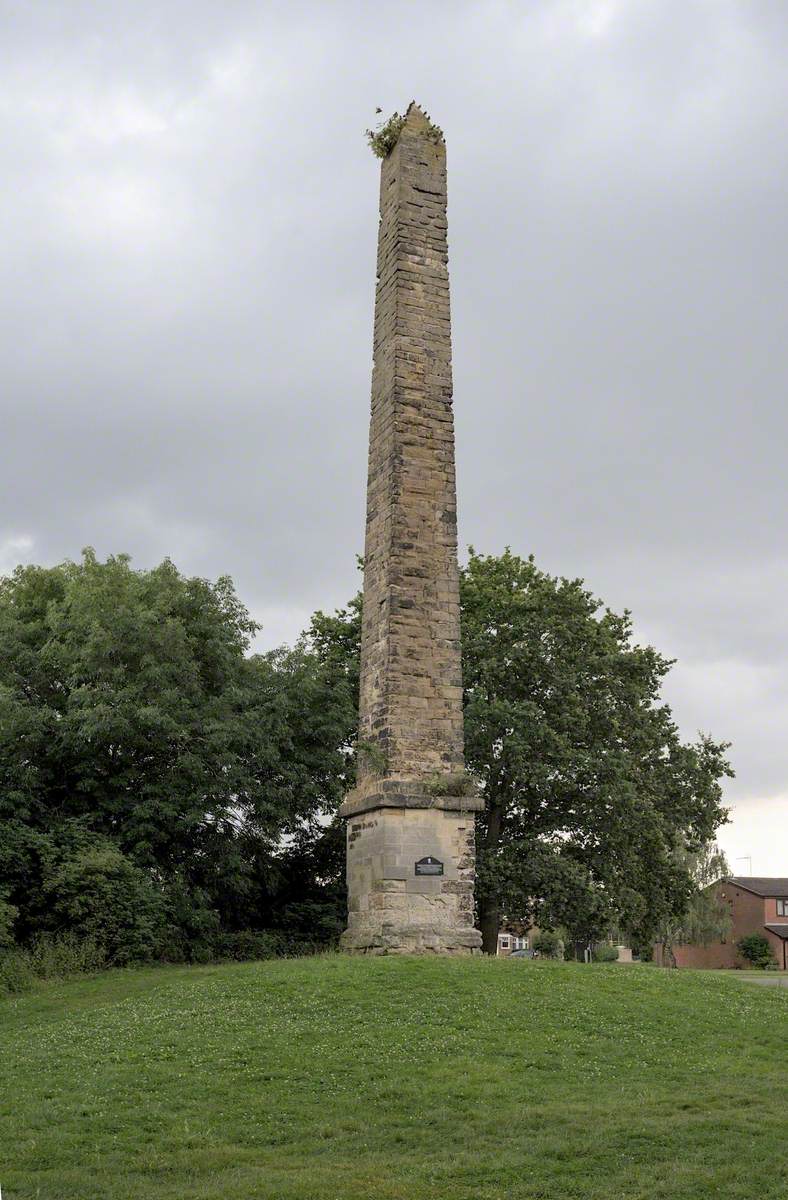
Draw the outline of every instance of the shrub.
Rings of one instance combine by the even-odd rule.
[[[563,958],[563,942],[557,933],[549,930],[542,930],[536,936],[533,941],[533,948],[536,953],[543,957],[559,959]]]
[[[325,942],[315,941],[295,933],[293,934],[283,934],[280,942],[277,957],[298,957],[323,953],[330,948]]]
[[[92,838],[90,842],[79,847],[61,860],[44,881],[44,895],[49,905],[50,920],[56,929],[73,931],[78,943],[103,945],[108,963],[122,965],[155,957],[164,927],[164,901],[149,875],[130,861],[114,844],[103,838]]]
[[[14,946],[13,926],[18,914],[18,909],[14,906],[8,903],[1,893],[0,896],[0,954],[4,949],[9,949]]]
[[[0,956],[0,995],[17,993],[29,990],[37,980],[60,979],[79,974],[94,972],[106,966],[106,954],[103,947],[91,939],[79,939],[73,932],[59,935],[49,934],[38,935],[27,947],[16,946]]]
[[[210,898],[204,890],[190,885],[188,881],[179,874],[168,880],[165,891],[166,924],[159,942],[158,955],[163,961],[205,963],[216,957],[221,932],[219,915],[211,904]]]
[[[222,935],[217,941],[216,953],[218,957],[232,959],[238,961],[261,960],[282,957],[296,957],[320,952],[326,949],[325,945],[282,930],[246,930]]]
[[[107,953],[103,945],[92,938],[81,938],[75,933],[68,932],[59,934],[42,934],[36,937],[24,951],[34,976],[41,979],[52,979],[63,978],[73,975],[98,971],[107,965]]]
[[[614,962],[618,961],[619,954],[618,947],[610,945],[604,944],[594,948],[592,956],[594,962],[603,963]]]
[[[31,968],[29,958],[23,951],[17,949],[7,952],[0,957],[0,996],[28,991],[35,981],[35,976]]]
[[[742,958],[758,969],[771,969],[775,961],[771,946],[767,938],[761,934],[755,933],[740,939],[737,945],[737,949]]]

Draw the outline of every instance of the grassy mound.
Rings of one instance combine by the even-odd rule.
[[[710,975],[643,968],[476,960],[350,959],[339,956],[230,966],[118,972],[67,984],[47,985],[35,994],[0,1003],[0,1185],[7,1200],[220,1200],[489,1200],[493,1198],[613,1200],[781,1197],[785,1194],[788,1075],[785,1066],[788,994]]]

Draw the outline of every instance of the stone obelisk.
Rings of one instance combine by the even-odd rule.
[[[347,818],[348,927],[341,942],[346,950],[375,953],[473,953],[481,946],[481,936],[473,926],[474,812],[483,805],[464,773],[459,598],[447,234],[446,150],[442,134],[415,103],[411,103],[394,146],[382,161],[364,572],[358,782],[339,811]]]

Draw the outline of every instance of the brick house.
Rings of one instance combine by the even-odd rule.
[[[707,944],[674,945],[673,950],[678,967],[707,968],[733,968],[747,965],[737,952],[736,945],[741,938],[754,933],[762,934],[769,942],[779,969],[788,970],[788,878],[775,878],[735,876],[711,885],[721,900],[729,906],[732,922],[730,931],[724,939]],[[661,947],[655,946],[655,961],[661,962]]]
[[[533,950],[533,940],[539,933],[538,928],[519,923],[505,925],[499,930],[496,955],[504,957],[511,955],[515,950]]]

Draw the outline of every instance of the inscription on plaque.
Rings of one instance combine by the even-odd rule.
[[[442,876],[444,872],[444,863],[430,855],[419,860],[415,864],[415,876]]]

